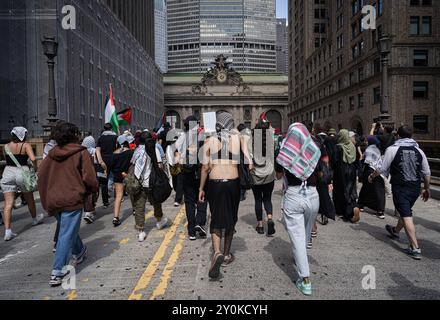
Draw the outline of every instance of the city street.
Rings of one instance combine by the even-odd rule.
[[[233,249],[237,261],[223,269],[221,280],[209,281],[208,274],[211,252],[210,239],[189,242],[185,230],[186,219],[184,207],[174,208],[171,197],[164,206],[164,212],[173,222],[172,227],[157,231],[150,206],[147,207],[147,240],[142,243],[138,242],[128,197],[123,204],[124,214],[122,226],[115,229],[112,224],[112,207],[97,210],[97,220],[91,225],[82,224],[80,234],[89,250],[89,258],[76,269],[76,290],[49,287],[49,280],[53,259],[53,237],[56,225],[54,218],[46,218],[41,226],[31,227],[31,220],[26,207],[13,211],[13,230],[20,235],[11,242],[0,241],[0,299],[65,300],[167,299],[208,300],[253,299],[257,300],[280,299],[293,300],[304,299],[411,299],[440,299],[439,283],[440,241],[440,202],[433,199],[426,204],[419,200],[415,207],[415,221],[423,257],[421,261],[416,261],[406,256],[402,250],[407,247],[407,239],[403,233],[400,241],[392,241],[387,235],[384,228],[385,224],[396,224],[391,198],[387,198],[387,214],[385,220],[379,220],[375,215],[364,212],[360,224],[352,225],[339,219],[324,226],[319,225],[318,236],[309,252],[310,267],[312,272],[313,296],[308,298],[299,293],[293,283],[295,276],[290,242],[287,234],[280,222],[281,186],[278,182],[273,199],[277,233],[272,239],[258,234],[254,230],[256,224],[252,192],[248,192],[247,200],[241,204]],[[363,268],[368,265],[374,267],[376,278],[376,289],[366,290],[362,288]],[[3,237],[4,229],[2,225],[0,233]],[[43,211],[38,203],[38,211]]]

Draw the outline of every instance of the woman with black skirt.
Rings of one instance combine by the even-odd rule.
[[[220,267],[228,265],[234,261],[234,257],[231,251],[231,246],[235,230],[235,226],[238,220],[238,212],[240,200],[240,183],[238,166],[240,157],[240,148],[250,162],[247,150],[241,143],[238,131],[233,130],[234,124],[232,116],[228,113],[219,113],[217,116],[217,135],[208,138],[204,143],[200,186],[199,191],[199,201],[204,202],[208,200],[211,213],[211,220],[210,229],[214,254],[209,274],[210,279],[217,279],[220,275]],[[224,231],[224,250],[222,254],[221,250],[222,231]],[[208,184],[207,189],[207,195],[205,200],[205,185]]]
[[[381,142],[375,137],[371,135],[368,139],[369,145],[364,154],[365,165],[363,173],[363,185],[359,197],[358,204],[362,211],[365,206],[377,212],[377,217],[381,219],[386,219],[384,214],[386,201],[385,194],[385,185],[384,180],[381,176],[377,176],[373,181],[373,183],[369,183],[368,178],[371,174],[381,167],[382,161],[381,152],[379,148]]]

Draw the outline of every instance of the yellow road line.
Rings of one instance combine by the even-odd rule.
[[[77,294],[76,290],[72,290],[67,296],[67,300],[75,300],[77,298]]]
[[[145,220],[149,220],[149,219],[154,217],[154,211],[152,211],[148,212],[145,216]]]
[[[165,254],[168,247],[172,241],[176,233],[177,229],[180,224],[185,212],[183,207],[177,215],[172,225],[166,235],[162,243],[154,256],[152,260],[137,283],[135,288],[131,294],[128,299],[131,300],[139,300],[143,298],[143,294],[138,292],[147,288],[159,266]]]
[[[169,281],[174,268],[179,258],[181,252],[183,248],[183,244],[185,240],[185,234],[181,233],[179,236],[179,239],[161,275],[160,283],[157,286],[151,295],[150,300],[154,300],[158,297],[164,295],[168,286]]]
[[[120,241],[121,246],[122,245],[124,245],[128,243],[130,239],[131,238],[126,238]]]

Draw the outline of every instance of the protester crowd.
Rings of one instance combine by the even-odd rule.
[[[370,134],[364,137],[346,129],[325,131],[308,124],[292,123],[285,135],[281,135],[263,115],[252,131],[241,124],[237,126],[229,113],[218,113],[215,132],[206,132],[194,115],[185,119],[183,132],[176,131],[167,123],[156,129],[117,134],[111,124],[106,124],[97,140],[89,134],[81,134],[76,125],[60,121],[52,128],[51,140],[44,149],[44,159],[38,168],[32,148],[27,141],[28,136],[26,128],[17,127],[12,130],[10,142],[4,148],[5,168],[0,184],[5,198],[3,215],[0,222],[5,225],[5,242],[17,236],[12,230],[11,217],[17,193],[22,192],[35,226],[42,222],[43,214],[37,215],[33,192],[39,191],[42,206],[49,216],[55,217],[57,221],[54,250],[55,254],[50,285],[59,286],[67,274],[64,267],[73,259],[74,266],[80,263],[87,257],[87,248],[79,236],[82,218],[89,224],[95,223],[98,198],[102,198],[102,207],[108,208],[113,197],[113,225],[116,229],[123,223],[121,205],[126,197],[130,199],[139,241],[146,241],[145,214],[147,201],[153,206],[157,229],[167,228],[169,220],[161,207],[175,189],[174,205],[178,207],[184,203],[187,217],[188,240],[205,239],[209,233],[212,239],[213,255],[208,277],[218,279],[222,268],[234,262],[233,245],[240,203],[251,189],[255,201],[256,233],[273,237],[276,233],[275,217],[280,215],[292,243],[292,250],[299,277],[295,284],[304,295],[312,295],[312,290],[307,252],[318,235],[317,222],[324,225],[338,216],[346,222],[357,223],[361,220],[361,214],[367,207],[377,213],[377,218],[384,219],[387,194],[392,193],[395,210],[400,217],[396,226],[383,226],[393,239],[399,239],[401,230],[405,230],[410,243],[406,253],[415,259],[421,259],[421,250],[417,241],[412,215],[412,209],[420,194],[425,202],[429,199],[430,170],[426,156],[412,137],[412,129],[405,125],[396,130],[385,128],[379,123],[373,125]],[[272,197],[277,179],[283,182],[282,212],[274,212]]]

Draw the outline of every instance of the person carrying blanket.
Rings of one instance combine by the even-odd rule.
[[[307,254],[307,244],[311,239],[311,233],[312,227],[317,217],[320,203],[318,193],[316,188],[317,180],[317,175],[316,170],[321,154],[320,149],[313,140],[311,135],[305,126],[299,123],[295,123],[290,126],[285,140],[281,148],[277,158],[275,168],[278,180],[284,178],[288,188],[284,191],[283,204],[283,214],[286,228],[292,244],[292,248],[299,278],[296,282],[297,288],[305,295],[312,295],[312,289],[308,259]]]

